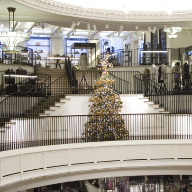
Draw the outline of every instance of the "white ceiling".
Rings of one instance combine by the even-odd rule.
[[[127,34],[127,31],[135,31],[135,25],[137,24],[140,30],[147,30],[149,24],[152,28],[155,26],[158,28],[163,28],[164,24],[169,27],[171,25],[186,28],[192,28],[192,19],[187,18],[190,14],[185,13],[181,14],[181,18],[176,20],[172,19],[164,19],[164,21],[155,21],[152,19],[158,15],[157,13],[153,16],[148,13],[148,16],[139,14],[133,15],[136,18],[142,17],[147,19],[146,20],[130,20],[132,21],[121,20],[119,15],[116,15],[116,20],[108,18],[110,17],[106,15],[106,19],[98,19],[99,15],[94,19],[91,15],[93,12],[90,11],[90,14],[78,16],[81,10],[77,9],[75,11],[79,13],[72,16],[62,14],[61,11],[62,5],[61,7],[54,5],[55,1],[51,0],[46,0],[46,6],[40,6],[36,3],[45,3],[44,0],[39,1],[29,0],[24,0],[20,1],[25,4],[18,3],[19,0],[0,0],[0,23],[2,22],[5,27],[0,27],[0,31],[8,28],[8,14],[7,7],[16,7],[15,17],[15,21],[20,22],[18,21],[22,22],[16,26],[15,30],[22,30],[26,29],[26,31],[30,29],[36,21],[37,25],[38,26],[34,26],[32,30],[35,35],[35,33],[44,34],[51,34],[60,27],[61,27],[60,33],[66,34],[70,29],[72,22],[80,21],[80,25],[75,27],[78,34],[82,30],[87,30],[87,23],[90,23],[91,30],[93,30],[92,24],[96,24],[97,30],[100,31],[109,31],[109,33],[113,31],[119,31],[120,25],[122,25],[124,33]],[[48,3],[51,6],[53,10],[45,9]],[[42,30],[41,24],[44,23],[44,29]],[[89,13],[89,7],[84,11]],[[106,24],[109,24],[109,28],[106,30]],[[54,11],[58,9],[58,13]],[[183,20],[184,15],[186,18]],[[113,3],[113,0],[109,2]],[[171,18],[169,15],[167,18]],[[147,20],[151,18],[151,21]],[[153,1],[149,0],[147,1]],[[164,1],[160,0],[158,1]],[[37,24],[40,23],[40,25]]]

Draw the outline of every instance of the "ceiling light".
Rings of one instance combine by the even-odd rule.
[[[157,29],[157,27],[154,27],[152,31],[152,33],[155,33]]]
[[[3,27],[4,26],[1,22],[0,26]]]
[[[19,20],[18,24],[22,23],[20,22]]]
[[[177,35],[175,34],[171,34],[167,36],[172,39],[178,38],[177,37]]]
[[[109,24],[106,24],[106,28],[108,29],[109,28]]]
[[[148,33],[151,33],[151,28],[152,27],[148,26]]]
[[[31,38],[30,37],[29,33],[27,33],[20,31],[15,32],[14,29],[14,13],[16,9],[17,8],[9,7],[8,6],[9,16],[9,32],[5,31],[0,32],[0,42],[1,40],[4,44],[5,45],[1,48],[2,50],[3,51],[10,54],[15,53],[17,53],[21,49],[17,46],[20,42],[27,41]],[[11,11],[13,14],[13,30],[11,33],[10,28],[10,15]]]
[[[164,29],[164,32],[168,32],[169,33],[174,34],[183,30],[182,29],[181,27],[173,27],[171,26],[170,28]]]
[[[123,30],[123,26],[121,25],[119,29],[118,36],[120,35],[120,34]]]
[[[87,31],[90,31],[90,25],[91,24],[87,23]]]
[[[77,24],[78,27],[80,25],[80,21],[78,21]]]
[[[135,30],[138,30],[138,25],[135,25]]]
[[[96,31],[97,31],[96,24],[91,25],[93,26],[93,30]]]
[[[141,53],[167,53],[167,51],[141,51]]]
[[[75,28],[76,24],[75,22],[72,22],[72,24],[70,28],[73,29]]]

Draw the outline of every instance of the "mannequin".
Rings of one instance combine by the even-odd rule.
[[[180,88],[180,62],[176,62],[175,65],[172,70],[173,74],[173,79],[175,83],[174,89],[177,90],[181,89]]]
[[[162,65],[161,65],[158,70],[158,83],[163,83],[163,70],[162,72],[163,68],[162,70]]]
[[[149,90],[149,82],[150,74],[150,70],[146,67],[144,70],[143,75],[144,89],[144,93],[146,96]]]
[[[79,63],[81,67],[81,70],[87,70],[87,54],[85,53],[81,53],[80,57],[80,61],[79,62],[81,63]]]
[[[166,87],[167,81],[167,67],[165,63],[163,63],[162,66],[162,75],[164,86],[165,87]]]
[[[189,67],[187,60],[184,64],[183,69],[183,85],[186,91],[187,90],[189,89],[189,78],[190,80]]]
[[[152,79],[156,81],[158,79],[158,75],[157,68],[155,64],[152,64],[152,70],[151,68],[152,75]]]

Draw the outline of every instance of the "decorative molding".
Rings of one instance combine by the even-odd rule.
[[[138,21],[142,22],[146,21],[151,22],[163,22],[167,21],[171,22],[176,21],[191,20],[192,18],[192,12],[188,10],[175,12],[171,15],[169,15],[165,12],[159,12],[161,13],[153,12],[131,12],[128,14],[123,13],[123,11],[112,10],[112,11],[104,9],[97,9],[93,8],[85,9],[82,7],[68,4],[62,3],[52,0],[29,0],[31,1],[25,0],[14,0],[26,6],[41,10],[47,12],[53,13],[59,15],[63,15],[67,16],[74,17],[98,20],[119,21],[125,21],[138,22]]]
[[[72,144],[57,145],[53,146],[34,147],[23,149],[1,152],[0,155],[0,192],[12,192],[24,190],[30,188],[62,182],[65,182],[77,180],[84,180],[96,178],[110,177],[113,171],[113,177],[143,175],[179,175],[186,175],[191,174],[192,166],[191,158],[192,158],[192,140],[158,140],[140,141],[119,141]]]

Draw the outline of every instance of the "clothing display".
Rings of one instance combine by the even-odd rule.
[[[14,84],[15,82],[15,77],[10,76],[6,76],[5,79],[5,84]],[[15,73],[12,68],[10,68],[4,72],[6,73],[4,74],[8,75],[15,74]]]
[[[147,68],[145,68],[143,74],[144,89],[144,94],[147,94],[149,90],[148,85],[149,85],[150,77],[150,70]]]
[[[158,72],[157,68],[155,64],[152,64],[151,75],[152,73],[152,78],[153,80],[157,80],[158,78]]]
[[[81,70],[87,70],[87,54],[85,53],[81,53],[79,63],[80,67],[81,65]]]
[[[163,80],[167,79],[167,74],[166,76],[167,71],[167,67],[163,62],[162,66],[161,70],[162,68],[162,74]]]
[[[158,83],[163,83],[164,82],[163,79],[163,73],[162,69],[163,70],[161,65],[158,69]]]
[[[184,63],[183,72],[183,78],[187,80],[189,80],[190,77],[189,72],[189,66],[187,62]]]
[[[175,83],[174,90],[176,90],[180,89],[180,78],[181,80],[180,71],[180,62],[176,62],[178,63],[175,63],[175,65],[172,70],[174,83]]]
[[[27,75],[27,71],[26,70],[21,68],[20,66],[16,71],[16,74],[21,75]]]

